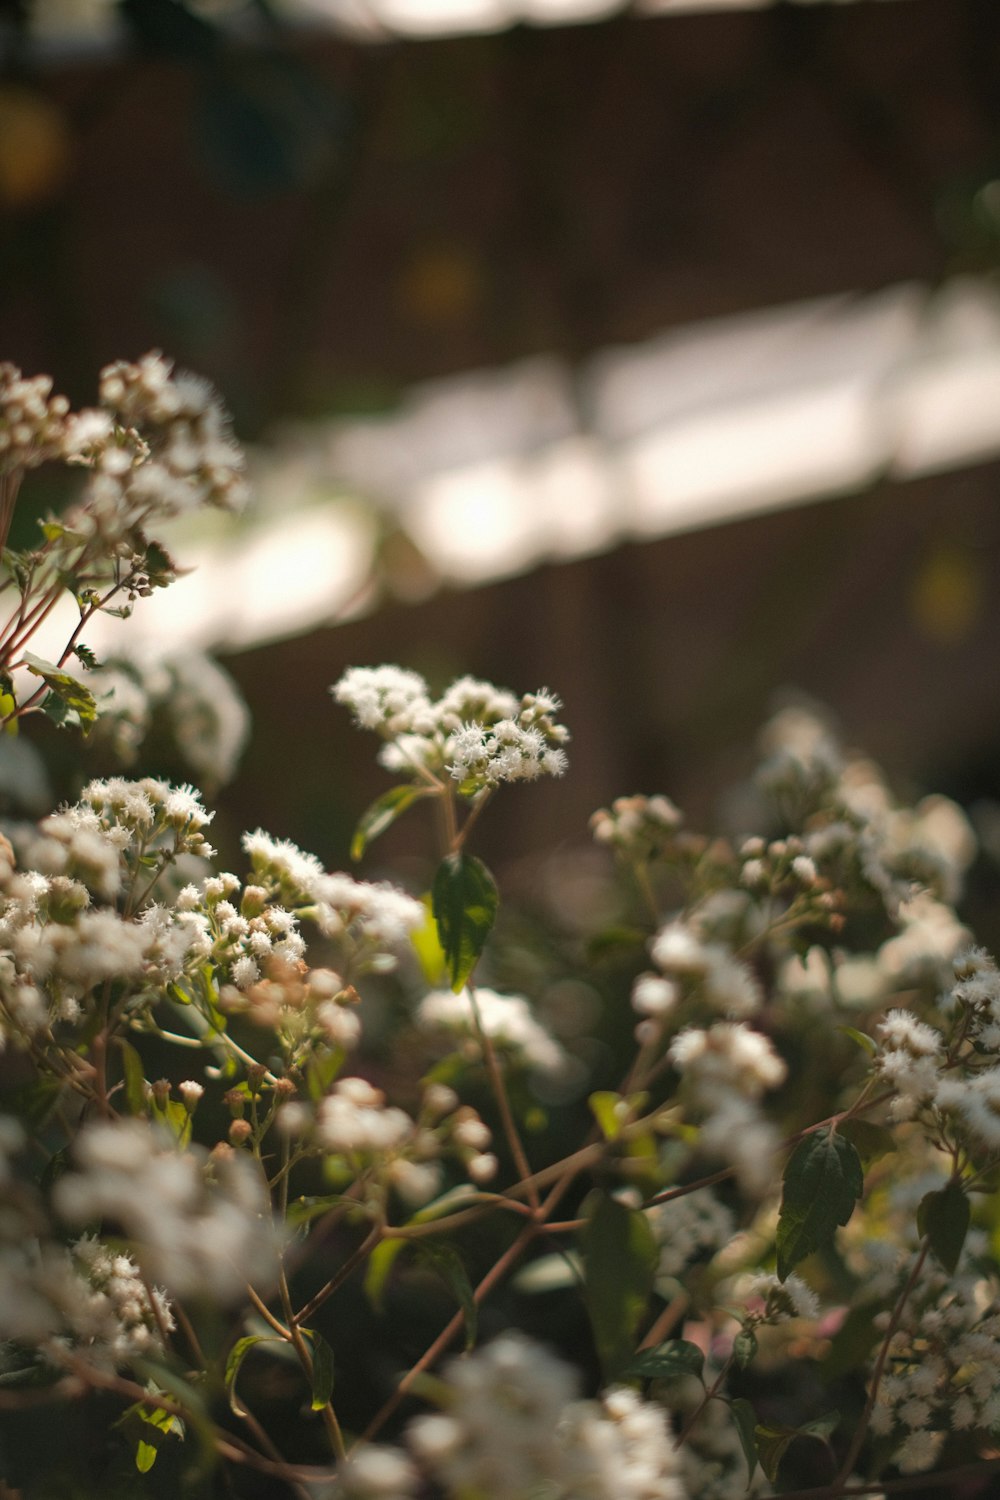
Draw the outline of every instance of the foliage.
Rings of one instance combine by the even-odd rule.
[[[591,822],[605,867],[606,919],[587,944],[535,968],[530,998],[502,987],[513,946],[495,880],[469,846],[478,821],[506,784],[564,774],[568,737],[553,693],[516,694],[464,677],[437,698],[414,671],[353,667],[331,691],[382,743],[380,762],[397,780],[359,820],[356,858],[399,817],[437,813],[438,871],[427,894],[360,880],[259,829],[244,836],[245,874],[218,870],[200,793],[152,777],[91,779],[76,800],[0,841],[0,1022],[8,1083],[0,1124],[0,1433],[6,1481],[29,1495],[269,1493],[466,1500],[672,1500],[792,1492],[824,1499],[904,1488],[909,1474],[979,1463],[988,1474],[1000,1425],[996,1173],[1000,1158],[1000,972],[953,911],[972,844],[962,813],[939,797],[899,808],[871,763],[846,754],[817,715],[790,709],[767,727],[754,790],[759,830],[715,839],[692,833],[666,796],[624,796]],[[103,373],[103,411],[71,415],[46,386],[5,368],[0,386],[1,475],[11,506],[25,471],[44,459],[84,465],[80,505],[46,524],[38,551],[5,557],[12,608],[0,638],[6,724],[42,710],[83,733],[116,711],[79,634],[98,609],[128,607],[171,572],[151,524],[179,506],[236,499],[239,463],[212,395],[155,357]],[[39,658],[27,645],[64,595],[80,615],[61,653]],[[629,1059],[613,1081],[594,1035],[619,1033],[628,1014]],[[603,994],[608,1014],[581,1022],[564,1000]]]

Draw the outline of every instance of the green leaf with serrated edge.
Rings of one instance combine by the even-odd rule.
[[[397,1258],[408,1241],[401,1238],[383,1240],[375,1246],[367,1261],[363,1285],[365,1294],[373,1309],[377,1312],[382,1311],[384,1293],[390,1272]]]
[[[748,1487],[757,1466],[756,1427],[756,1414],[751,1403],[746,1398],[735,1398],[731,1400],[730,1405],[748,1468]]]
[[[701,1380],[705,1357],[704,1352],[694,1343],[681,1339],[675,1339],[642,1351],[633,1358],[621,1373],[626,1378],[663,1379],[669,1380],[692,1374]]]
[[[124,1073],[124,1091],[129,1113],[134,1116],[145,1116],[148,1112],[146,1085],[142,1060],[137,1050],[123,1038],[117,1038],[122,1053]]]
[[[446,856],[439,866],[433,883],[432,902],[440,943],[444,953],[452,989],[457,992],[464,987],[482,952],[495,920],[499,899],[495,881],[486,866],[474,856],[459,853]]]
[[[858,1153],[850,1141],[833,1131],[824,1130],[805,1137],[794,1150],[785,1169],[782,1200],[777,1231],[777,1275],[783,1282],[798,1263],[816,1249],[831,1242],[837,1228],[847,1223],[863,1190],[863,1170]]]
[[[64,703],[67,709],[74,712],[85,732],[97,717],[97,705],[93,695],[87,687],[71,674],[52,663],[25,651],[23,660],[29,671],[43,680],[54,695]]]
[[[322,1410],[331,1400],[334,1384],[334,1359],[332,1350],[323,1336],[314,1330],[302,1328],[301,1331],[310,1341],[312,1362],[312,1393],[311,1408],[315,1411]]]
[[[245,1415],[245,1411],[236,1394],[236,1381],[242,1364],[249,1351],[257,1345],[278,1343],[278,1340],[265,1335],[248,1335],[241,1338],[232,1346],[227,1357],[224,1374],[224,1384],[227,1391],[230,1407],[236,1415],[241,1417]]]
[[[751,1329],[742,1329],[733,1340],[733,1355],[738,1368],[743,1369],[747,1368],[757,1353],[758,1343],[756,1336]]]
[[[421,1260],[428,1264],[445,1283],[462,1310],[465,1323],[465,1347],[468,1352],[475,1344],[478,1326],[478,1308],[471,1283],[461,1258],[453,1246],[447,1244],[428,1242],[419,1245],[418,1252]]]
[[[585,1268],[585,1300],[602,1369],[607,1380],[614,1380],[633,1358],[636,1329],[647,1307],[659,1256],[649,1220],[642,1212],[632,1209],[600,1190],[594,1190],[585,1201],[582,1212],[585,1222],[580,1236]]]
[[[621,1133],[622,1117],[619,1111],[622,1100],[621,1095],[612,1091],[597,1091],[588,1096],[588,1103],[600,1129],[606,1140],[614,1140]]]
[[[861,1118],[852,1118],[839,1122],[838,1133],[847,1138],[855,1148],[865,1168],[885,1155],[895,1152],[897,1148],[895,1139],[891,1132],[885,1127]]]
[[[958,1182],[951,1181],[943,1189],[926,1194],[918,1207],[917,1224],[919,1233],[928,1238],[932,1253],[946,1271],[953,1275],[959,1262],[970,1224],[971,1208],[969,1198]]]
[[[863,1050],[873,1056],[877,1053],[877,1044],[870,1036],[851,1026],[841,1025],[836,1028],[839,1032],[852,1040]]]
[[[411,785],[398,785],[388,790],[372,803],[358,821],[352,840],[350,852],[352,860],[357,861],[362,858],[368,846],[385,831],[416,801],[428,795],[428,789]]]

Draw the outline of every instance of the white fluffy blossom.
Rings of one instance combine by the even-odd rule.
[[[247,1281],[268,1284],[274,1279],[281,1240],[272,1218],[269,1199],[258,1170],[248,1157],[234,1155],[209,1158],[201,1148],[191,1146],[181,1155],[145,1123],[131,1118],[113,1123],[99,1122],[83,1128],[75,1147],[77,1170],[66,1173],[56,1185],[54,1196],[58,1212],[71,1223],[109,1217],[121,1226],[149,1277],[180,1297],[207,1298],[225,1305],[243,1301]]]
[[[505,1053],[529,1067],[544,1073],[558,1073],[563,1067],[567,1059],[564,1051],[535,1018],[526,999],[518,995],[503,995],[487,987],[475,986],[475,1004],[484,1032]],[[422,1000],[417,1011],[418,1024],[429,1031],[445,1032],[462,1039],[471,1055],[478,1055],[477,1031],[472,1001],[468,990],[457,993],[450,991],[433,991]]]

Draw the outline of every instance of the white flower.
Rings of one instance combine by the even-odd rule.
[[[54,1200],[63,1219],[80,1222],[104,1216],[121,1224],[147,1274],[181,1297],[206,1298],[226,1305],[244,1300],[246,1281],[268,1284],[275,1278],[281,1241],[260,1176],[251,1161],[242,1155],[214,1161],[210,1171],[206,1151],[190,1145],[182,1156],[142,1121],[133,1119],[85,1126],[75,1144],[78,1169],[62,1175],[55,1187]]]
[[[508,1053],[530,1067],[544,1073],[557,1073],[565,1066],[565,1052],[533,1016],[528,1001],[521,995],[502,995],[487,987],[475,986],[475,1003],[483,1029],[490,1038]],[[446,1031],[474,1041],[477,1033],[472,1003],[467,990],[457,994],[451,991],[437,991],[429,993],[420,1004],[417,1014],[418,1024],[429,1030]]]

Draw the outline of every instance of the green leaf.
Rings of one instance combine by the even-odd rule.
[[[798,1437],[812,1437],[826,1443],[840,1421],[840,1413],[834,1410],[817,1419],[794,1428],[780,1425],[757,1425],[755,1431],[757,1452],[761,1466],[772,1485],[776,1482],[780,1464],[791,1443]]]
[[[943,1189],[926,1194],[920,1203],[917,1214],[917,1226],[921,1236],[927,1236],[934,1256],[949,1274],[953,1274],[957,1268],[970,1224],[971,1208],[969,1198],[957,1181],[950,1181]]]
[[[428,795],[427,789],[410,785],[400,785],[392,788],[376,799],[359,819],[353,837],[350,851],[352,860],[357,861],[362,858],[368,846],[385,831],[417,800]]]
[[[855,1148],[863,1164],[866,1168],[876,1160],[897,1150],[896,1141],[891,1131],[885,1127],[860,1118],[852,1118],[840,1122],[838,1132],[850,1141]]]
[[[50,690],[49,697],[54,698],[61,707],[61,712],[53,706],[47,707],[48,697],[41,707],[58,723],[77,722],[85,734],[97,717],[97,705],[93,695],[87,687],[71,674],[51,663],[26,651],[23,660],[29,671],[43,680]]]
[[[123,1055],[125,1100],[131,1115],[143,1117],[149,1114],[143,1065],[139,1052],[124,1038],[117,1038]]]
[[[462,1309],[465,1322],[465,1347],[468,1352],[474,1345],[478,1326],[478,1308],[471,1283],[460,1256],[453,1246],[442,1243],[427,1242],[419,1246],[420,1259],[430,1266],[440,1276]]]
[[[703,1351],[694,1343],[681,1339],[667,1341],[653,1348],[643,1350],[633,1358],[621,1374],[626,1378],[661,1379],[676,1379],[685,1375],[693,1375],[701,1380],[705,1357]]]
[[[439,866],[433,883],[432,904],[439,937],[453,990],[457,992],[464,987],[482,952],[495,920],[499,899],[495,881],[486,866],[475,857],[460,853],[446,856]]]
[[[73,648],[73,653],[85,668],[93,670],[98,668],[100,664],[93,651],[82,642],[77,642]]]
[[[836,1028],[841,1033],[849,1038],[870,1055],[875,1056],[877,1052],[877,1044],[870,1036],[851,1026],[844,1025]]]
[[[182,1439],[184,1435],[184,1423],[178,1416],[161,1408],[153,1408],[137,1401],[127,1409],[114,1425],[120,1427],[135,1443],[134,1461],[136,1469],[143,1474],[148,1472],[153,1468],[163,1441],[173,1433]]]
[[[331,1400],[334,1383],[334,1359],[332,1350],[323,1336],[314,1330],[302,1328],[301,1332],[310,1340],[312,1359],[312,1395],[311,1408],[315,1411],[322,1410]]]
[[[741,1369],[746,1369],[756,1355],[758,1347],[758,1342],[753,1330],[744,1327],[736,1336],[733,1343],[733,1355],[737,1366]]]
[[[622,1116],[619,1110],[623,1096],[613,1091],[596,1091],[589,1096],[588,1103],[600,1129],[606,1140],[615,1140],[620,1133],[622,1124]]]
[[[607,1381],[614,1380],[632,1360],[637,1327],[647,1307],[658,1259],[657,1248],[648,1217],[640,1211],[631,1209],[606,1193],[595,1189],[583,1204],[584,1227],[580,1235],[585,1267],[585,1297],[598,1355]]]
[[[279,1343],[278,1339],[263,1335],[249,1335],[239,1339],[231,1348],[227,1357],[224,1374],[224,1384],[228,1394],[230,1407],[236,1415],[242,1417],[246,1413],[236,1394],[236,1380],[245,1357],[252,1348],[263,1343]]]
[[[780,1464],[795,1435],[794,1429],[780,1428],[758,1425],[755,1430],[757,1456],[766,1476],[773,1485],[776,1481]]]
[[[0,718],[7,720],[3,725],[3,732],[10,735],[17,735],[19,731],[19,724],[17,718],[9,717],[16,712],[17,704],[12,692],[0,692]]]
[[[777,1274],[783,1282],[797,1264],[814,1251],[831,1242],[837,1228],[847,1223],[863,1190],[863,1170],[857,1151],[851,1142],[831,1129],[812,1134],[804,1138],[794,1150],[785,1169],[782,1200],[777,1231]]]
[[[402,1238],[381,1240],[375,1247],[368,1258],[363,1284],[366,1297],[375,1311],[380,1312],[383,1306],[384,1291],[393,1265],[407,1242]]]
[[[438,987],[447,982],[448,972],[446,957],[439,938],[437,924],[435,920],[431,896],[429,894],[422,899],[425,909],[425,919],[419,928],[411,933],[411,942],[424,978],[429,985]]]
[[[757,1467],[756,1426],[756,1414],[751,1403],[746,1398],[734,1398],[730,1403],[731,1408],[748,1468],[748,1486]]]

